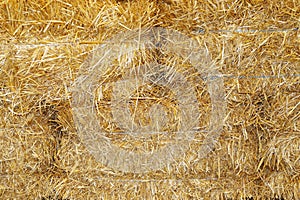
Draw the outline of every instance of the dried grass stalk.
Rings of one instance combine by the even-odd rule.
[[[211,199],[270,198],[299,199],[300,149],[300,78],[299,1],[289,0],[262,1],[258,0],[240,1],[187,1],[183,0],[153,1],[122,1],[108,0],[99,2],[91,1],[13,1],[0,2],[0,166],[0,198],[75,199],[99,198],[106,199],[118,198],[123,199],[167,199]],[[213,62],[223,76],[226,95],[227,111],[226,123],[213,151],[204,159],[200,159],[197,150],[205,137],[205,132],[197,134],[184,156],[163,169],[142,174],[126,173],[112,169],[94,159],[79,138],[74,125],[71,104],[71,85],[78,75],[80,66],[96,46],[103,43],[117,33],[139,28],[156,26],[165,27],[177,30],[196,40],[208,51]],[[197,100],[203,111],[202,122],[205,126],[209,121],[210,101],[205,82],[198,83],[199,96]],[[132,148],[136,145],[140,148],[158,148],[162,141],[149,145],[150,141],[145,142],[137,141],[126,142],[117,134],[110,138],[125,148]],[[175,61],[180,58],[167,54],[163,59],[167,62]],[[101,113],[108,115],[107,106],[98,104]],[[171,107],[168,112],[176,112]]]

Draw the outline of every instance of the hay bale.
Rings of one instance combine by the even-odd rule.
[[[154,198],[195,199],[254,199],[258,198],[289,199],[299,199],[300,147],[300,77],[299,2],[290,0],[284,1],[172,1],[117,1],[109,0],[101,2],[85,1],[45,1],[34,0],[25,2],[11,1],[3,2],[0,6],[0,143],[0,198],[75,199],[100,198],[105,199],[150,199]],[[200,46],[207,50],[216,68],[222,75],[226,94],[227,114],[225,124],[213,150],[202,159],[198,151],[205,137],[205,132],[198,133],[184,155],[166,167],[146,173],[130,173],[113,169],[95,159],[90,153],[78,135],[73,119],[71,86],[80,73],[80,67],[94,49],[118,33],[138,28],[159,26],[177,30],[198,41]],[[109,138],[122,148],[133,149],[157,148],[165,142],[156,138],[149,141],[129,140],[123,135],[113,135]],[[206,81],[192,83],[198,88],[197,99],[203,114],[201,122],[203,126],[208,124],[211,104]],[[167,63],[173,61],[180,63],[180,58],[166,54],[162,59]],[[102,107],[98,114],[109,113],[106,107]],[[178,71],[187,69],[183,65],[177,65]]]

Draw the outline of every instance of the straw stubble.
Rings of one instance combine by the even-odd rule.
[[[98,198],[107,199],[153,199],[188,199],[192,198],[199,199],[279,198],[299,199],[300,145],[300,77],[299,2],[290,0],[284,1],[83,1],[35,1],[12,1],[2,2],[0,6],[0,132],[1,141],[0,168],[0,194],[1,198],[78,199]],[[151,51],[136,55],[134,62],[148,62],[155,59],[187,75],[189,82],[194,85],[200,112],[199,130],[184,155],[162,169],[140,174],[126,173],[109,168],[105,163],[99,163],[90,154],[78,136],[73,119],[71,104],[72,98],[72,84],[79,75],[81,66],[93,50],[117,33],[140,28],[157,26],[177,30],[198,41],[201,47],[209,52],[209,56],[217,70],[222,74],[226,95],[226,121],[222,132],[211,152],[205,158],[201,158],[198,151],[207,135],[206,130],[210,120],[211,102],[206,82],[219,77],[202,77],[178,56]],[[141,140],[122,134],[107,134],[106,137],[116,145],[128,150],[140,152],[156,150],[163,147],[169,142],[170,138],[164,135],[157,135]],[[177,105],[174,99],[175,94],[158,86],[151,85],[143,88],[143,97],[155,97],[154,103],[159,103],[165,106],[170,129],[176,129]],[[102,125],[107,132],[118,131],[118,127],[110,123],[111,111],[108,102],[95,100],[95,107],[98,111],[97,116],[107,119]],[[135,123],[147,124],[151,117],[138,112],[148,111],[154,101],[146,100],[139,105],[139,110],[135,109],[136,99],[132,99],[129,108],[132,113],[136,112]],[[112,89],[108,86],[94,92],[96,96],[106,100],[111,99]],[[121,72],[112,69],[108,76],[112,80],[116,80]],[[120,64],[128,58],[124,57],[114,64]]]

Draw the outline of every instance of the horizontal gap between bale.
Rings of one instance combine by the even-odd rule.
[[[270,79],[289,78],[300,77],[300,74],[283,74],[279,75],[249,75],[251,76],[243,75],[229,75],[213,76],[209,76],[204,78],[204,80],[212,80],[220,78],[235,79]]]
[[[237,33],[235,34],[243,33],[247,33],[251,34],[256,33],[271,33],[290,32],[294,32],[299,31],[299,27],[282,29],[250,29],[246,27],[241,27],[231,30],[222,29],[218,30],[210,30],[200,29],[192,31],[192,33],[201,35],[202,34],[209,33],[213,34],[224,33]],[[49,46],[54,47],[58,46],[71,45],[88,45],[107,44],[112,43],[114,42],[100,41],[85,41],[71,42],[65,41],[67,42],[56,42],[50,43],[52,42],[46,43],[48,42],[36,44],[29,43],[25,44],[13,44],[21,48],[33,48],[45,46]],[[11,44],[3,44],[0,46],[11,46]],[[8,38],[3,38],[6,39]]]
[[[176,182],[193,181],[215,181],[219,179],[211,177],[203,178],[195,178],[177,179],[116,179],[112,178],[112,179],[109,178],[97,177],[98,176],[94,177],[94,180],[104,181],[115,182]],[[22,177],[27,176],[29,175],[21,174],[14,175],[16,174],[12,175],[0,175],[0,177],[9,177],[7,178],[14,177]]]

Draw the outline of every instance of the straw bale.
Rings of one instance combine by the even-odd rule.
[[[6,199],[166,199],[300,199],[300,34],[299,30],[300,2],[293,0],[272,0],[264,1],[258,0],[236,1],[231,0],[209,1],[168,0],[164,1],[117,1],[113,0],[99,1],[42,1],[38,0],[26,1],[13,0],[0,2],[0,160],[0,197]],[[146,173],[134,173],[118,171],[98,162],[89,152],[79,136],[73,120],[72,101],[72,85],[80,73],[80,67],[94,50],[117,33],[145,27],[164,27],[177,30],[198,41],[208,52],[218,71],[222,74],[226,93],[227,115],[223,130],[212,151],[204,158],[200,158],[198,151],[206,135],[201,132],[197,134],[183,157],[178,159],[164,168]],[[197,99],[204,114],[201,122],[203,126],[208,126],[211,102],[205,81],[193,82],[199,88]],[[111,135],[111,140],[124,148],[159,148],[159,139],[156,147],[153,141],[123,140],[127,136]],[[168,55],[163,59],[170,63],[173,59],[180,63],[180,58]],[[182,63],[180,70],[186,70]],[[101,111],[105,113],[105,106]]]

